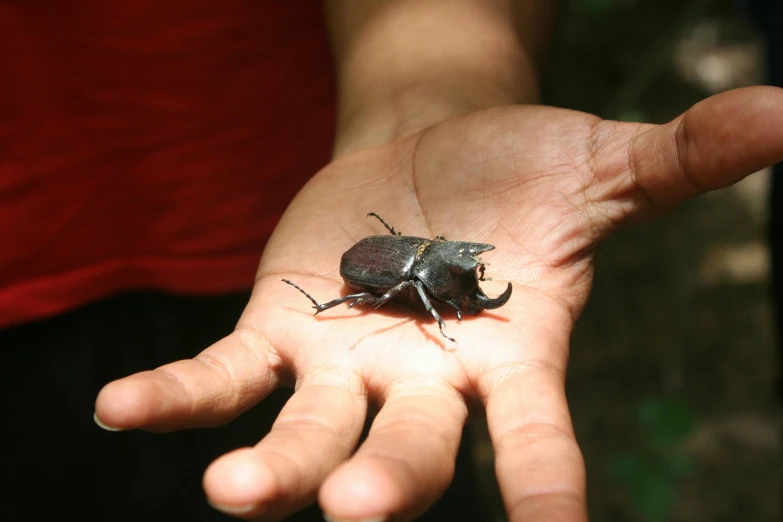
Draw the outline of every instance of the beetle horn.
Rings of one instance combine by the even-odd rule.
[[[475,256],[488,251],[495,249],[495,246],[490,244],[474,243],[468,243],[471,254]]]
[[[495,298],[489,298],[479,287],[476,292],[475,299],[479,309],[495,309],[504,305],[510,298],[512,291],[512,284],[508,283],[506,290],[499,296]]]

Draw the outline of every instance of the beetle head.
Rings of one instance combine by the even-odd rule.
[[[476,258],[480,254],[494,249],[495,245],[468,242],[454,241],[447,241],[438,245],[442,258],[448,265],[452,269],[458,272],[467,272],[476,270],[481,262]]]
[[[483,275],[484,264],[477,258],[480,254],[494,249],[495,245],[467,242],[448,242],[450,250],[449,262],[452,270],[464,272],[471,271],[478,276],[479,272]],[[510,282],[505,291],[496,298],[491,298],[486,295],[477,283],[474,289],[459,299],[461,311],[471,314],[476,314],[483,310],[498,308],[506,304],[512,294],[512,286]]]

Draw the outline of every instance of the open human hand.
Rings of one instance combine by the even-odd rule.
[[[571,331],[590,294],[593,255],[601,239],[623,224],[657,215],[700,193],[726,186],[783,158],[783,90],[758,87],[728,92],[703,101],[668,125],[609,122],[588,114],[540,106],[498,108],[452,119],[388,144],[344,155],[315,175],[290,205],[264,251],[252,297],[234,332],[195,357],[107,384],[97,399],[96,412],[102,423],[113,428],[161,431],[224,424],[253,406],[280,385],[296,388],[271,430],[255,447],[238,449],[217,459],[206,471],[204,482],[209,501],[223,511],[245,518],[276,520],[318,499],[325,512],[335,520],[411,520],[434,502],[450,482],[463,425],[471,414],[485,412],[496,456],[496,471],[509,520],[586,520],[585,469],[570,421],[564,386]],[[441,309],[452,344],[439,334],[436,321],[420,307],[389,303],[378,309],[336,307],[314,317],[310,301],[280,279],[291,279],[322,303],[340,295],[345,288],[339,274],[340,255],[362,237],[387,233],[367,212],[377,212],[405,235],[489,243],[497,247],[483,256],[494,282],[481,284],[492,298],[512,282],[514,291],[506,306],[457,321],[453,311]],[[377,411],[368,437],[357,447],[366,417]]]

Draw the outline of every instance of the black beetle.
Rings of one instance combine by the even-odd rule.
[[[349,308],[356,304],[373,305],[376,309],[407,288],[413,300],[417,294],[425,308],[437,320],[441,334],[451,341],[456,342],[444,333],[444,321],[432,305],[431,300],[447,304],[457,309],[457,318],[461,321],[463,313],[474,315],[485,309],[494,309],[503,306],[510,298],[512,291],[511,282],[501,295],[493,299],[489,298],[479,286],[479,281],[484,281],[485,264],[476,256],[496,248],[492,245],[459,241],[449,241],[441,236],[431,239],[403,236],[374,212],[367,215],[375,217],[391,232],[392,236],[371,236],[361,240],[342,255],[340,273],[347,287],[362,291],[320,304],[299,286],[285,278],[281,281],[295,287],[313,303],[317,314],[342,303],[350,301]]]

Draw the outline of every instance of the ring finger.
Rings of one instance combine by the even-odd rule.
[[[321,373],[317,377],[305,378],[302,384],[285,405],[269,433],[255,447],[238,449],[217,459],[205,472],[204,487],[211,504],[221,511],[244,518],[262,518],[266,520],[277,520],[314,502],[319,487],[329,472],[351,455],[360,437],[366,413],[366,401],[363,395],[345,384],[341,378],[330,379],[328,375]]]

